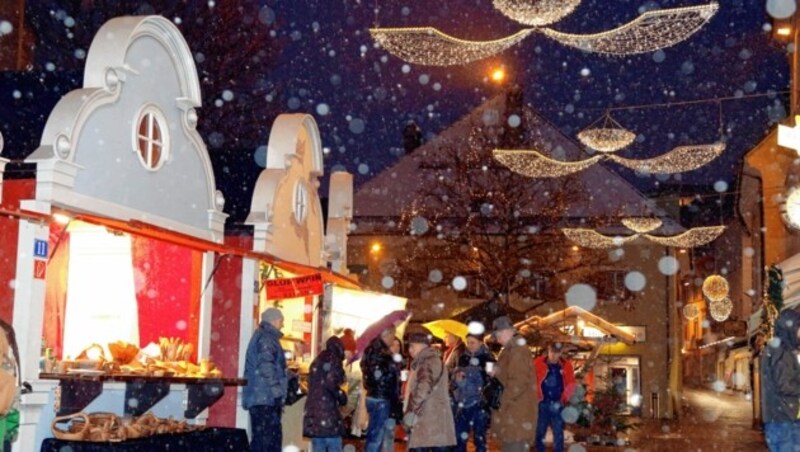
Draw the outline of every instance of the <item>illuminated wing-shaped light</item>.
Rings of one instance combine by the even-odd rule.
[[[574,47],[585,51],[613,55],[629,55],[650,52],[671,46],[686,39],[699,30],[715,15],[719,8],[718,3],[714,2],[710,4],[690,7],[665,9],[646,12],[634,20],[617,28],[604,32],[593,34],[569,34],[546,28],[539,29],[543,34],[565,45]]]
[[[495,149],[493,153],[494,158],[500,163],[517,173],[534,178],[549,178],[565,176],[585,169],[593,165],[600,159],[605,155],[594,156],[588,159],[574,162],[568,162],[556,160],[547,157],[536,151],[528,150],[505,150]]]
[[[580,4],[582,0],[494,0],[493,4],[496,9],[506,16],[520,23],[533,26],[541,26],[555,23],[573,12],[576,7]]]
[[[562,231],[568,239],[581,246],[586,248],[601,249],[619,247],[628,242],[633,240],[638,237],[638,234],[627,236],[606,236],[591,229],[577,228],[563,228]]]
[[[495,40],[485,41],[469,41],[450,36],[432,27],[420,27],[418,28],[374,28],[369,31],[377,43],[390,53],[410,63],[433,66],[449,66],[465,64],[495,55],[520,42],[531,33],[534,29],[524,29],[510,36]]]
[[[692,171],[708,163],[716,158],[725,150],[725,143],[716,143],[708,145],[698,145],[680,146],[660,156],[654,158],[638,160],[628,159],[614,155],[609,156],[609,158],[619,164],[639,172],[655,174],[668,174]]]
[[[690,229],[685,232],[675,236],[655,236],[648,234],[643,234],[647,239],[664,246],[684,248],[690,248],[704,245],[718,238],[725,230],[725,226],[713,226],[709,227],[699,227]]]

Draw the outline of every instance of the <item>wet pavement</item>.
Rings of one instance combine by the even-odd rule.
[[[676,420],[664,420],[642,419],[640,427],[630,435],[630,445],[621,447],[602,447],[579,444],[566,445],[566,452],[639,451],[670,452],[703,452],[707,451],[744,452],[754,452],[767,451],[762,432],[752,429],[752,403],[741,393],[729,391],[718,393],[710,389],[684,388],[683,398],[684,404],[680,418]],[[345,441],[347,451],[363,451],[363,441],[351,441]],[[406,451],[405,443],[397,442],[394,451]],[[500,451],[498,444],[490,443],[489,451]],[[474,450],[470,443],[469,451]]]
[[[684,404],[682,415],[677,421],[661,421],[645,420],[642,427],[638,431],[631,435],[632,449],[639,451],[740,451],[755,452],[768,450],[762,433],[752,428],[752,402],[746,398],[744,394],[729,391],[718,393],[710,389],[684,388],[683,398]]]

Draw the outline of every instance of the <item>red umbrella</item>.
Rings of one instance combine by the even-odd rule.
[[[372,324],[363,331],[358,337],[356,341],[356,351],[350,359],[351,363],[359,359],[366,348],[375,338],[379,337],[382,332],[389,328],[395,328],[410,318],[411,313],[404,310],[397,310],[388,314]]]

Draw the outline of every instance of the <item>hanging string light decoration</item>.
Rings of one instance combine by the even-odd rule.
[[[601,154],[581,161],[567,162],[550,158],[534,150],[512,150],[494,149],[493,154],[496,160],[513,171],[529,177],[540,178],[562,177],[585,169],[602,160],[609,160],[638,171],[659,174],[670,174],[690,171],[698,168],[708,163],[720,155],[725,148],[725,143],[717,143],[710,145],[680,146],[661,156],[649,159],[637,160],[623,158],[615,155]]]
[[[502,150],[498,149],[493,151],[494,158],[500,163],[513,171],[531,178],[549,178],[566,176],[583,170],[593,165],[605,156],[598,155],[585,160],[573,162],[567,162],[549,158],[536,151],[518,150]]]
[[[638,233],[628,236],[606,236],[592,229],[572,228],[562,228],[562,232],[571,240],[581,246],[588,248],[602,249],[620,246],[639,237],[647,239],[663,246],[683,248],[691,248],[704,245],[714,240],[725,230],[725,226],[713,226],[693,228],[675,236],[656,236],[645,233]],[[635,231],[634,227],[639,228],[646,228],[643,223],[637,224],[636,220],[624,219],[623,224]]]
[[[727,281],[722,275],[714,274],[705,279],[702,286],[702,292],[710,301],[720,301],[729,295],[729,285]]]
[[[722,322],[728,319],[732,311],[733,306],[732,302],[728,296],[722,298],[724,299],[711,301],[709,304],[709,312],[712,318],[718,322]]]
[[[654,158],[638,160],[624,158],[615,155],[609,156],[611,160],[623,166],[642,173],[655,174],[668,174],[692,171],[709,163],[721,154],[725,148],[725,144],[721,142],[707,145],[700,145],[680,146],[665,154]]]
[[[658,236],[647,234],[643,236],[651,241],[664,246],[680,248],[692,248],[704,245],[713,241],[719,237],[723,233],[726,228],[725,226],[710,226],[706,227],[699,227],[693,228],[675,236]]]
[[[684,306],[683,309],[683,313],[684,317],[688,320],[694,320],[699,316],[700,312],[698,307],[696,303],[692,303]]]
[[[568,239],[585,248],[598,249],[616,248],[621,246],[637,237],[636,235],[630,236],[614,236],[612,237],[603,235],[591,229],[577,228],[563,228],[562,231]]]
[[[660,219],[651,217],[633,217],[631,218],[623,218],[621,221],[624,226],[640,234],[652,231],[658,228],[662,225],[662,221]]]
[[[597,151],[610,153],[615,152],[628,146],[635,140],[636,136],[635,134],[625,129],[607,113],[607,114],[593,123],[585,129],[577,134],[578,140],[586,146]],[[599,127],[594,127],[599,121],[604,121]]]
[[[535,29],[524,29],[510,36],[490,41],[472,41],[460,39],[446,34],[432,27],[421,27],[417,28],[376,28],[370,29],[370,33],[378,44],[390,53],[410,63],[433,66],[445,66],[462,65],[498,54],[526,38]]]
[[[719,4],[715,2],[706,5],[650,11],[646,12],[634,20],[617,28],[596,34],[570,34],[547,28],[540,29],[542,33],[564,45],[570,46],[584,51],[619,56],[651,52],[674,45],[686,39],[698,31],[715,15],[719,8]]]
[[[648,11],[629,23],[605,32],[585,35],[564,33],[548,28],[538,27],[556,21],[572,12],[580,1],[574,0],[495,0],[494,6],[502,13],[522,23],[532,22],[537,27],[524,29],[510,36],[490,41],[472,41],[454,37],[444,33],[433,27],[389,28],[373,28],[369,31],[377,43],[390,53],[406,61],[420,65],[443,66],[462,65],[495,55],[517,44],[536,30],[557,42],[586,51],[619,56],[648,52],[673,45],[686,39],[699,30],[720,8],[716,2],[694,7],[676,8]],[[540,11],[542,16],[535,17],[534,11]],[[518,5],[528,4],[529,8]]]
[[[583,0],[493,0],[493,6],[501,13],[514,20],[525,25],[538,26],[548,25],[557,22],[572,13]]]

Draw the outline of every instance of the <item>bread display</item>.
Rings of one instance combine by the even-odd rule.
[[[54,418],[51,425],[51,430],[55,438],[64,440],[102,442],[113,441],[121,441],[146,437],[161,434],[183,433],[205,429],[203,425],[190,425],[184,420],[158,418],[149,412],[139,417],[121,417],[111,413],[88,413],[81,412]]]

